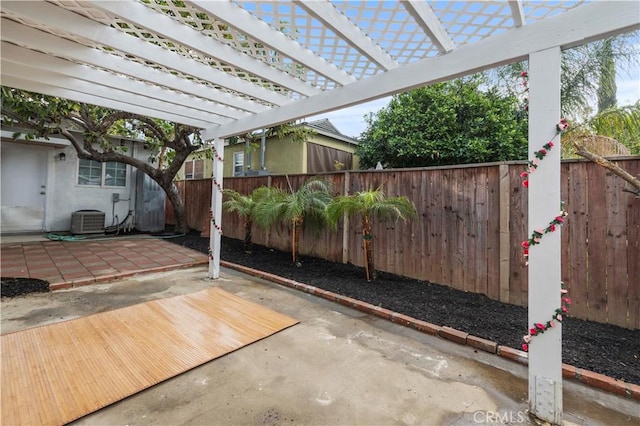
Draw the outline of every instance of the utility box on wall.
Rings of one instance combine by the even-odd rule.
[[[136,222],[136,230],[143,232],[160,232],[164,230],[165,226],[165,192],[158,184],[142,171],[136,169],[136,202],[135,206]]]

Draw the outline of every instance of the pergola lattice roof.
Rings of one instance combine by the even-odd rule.
[[[44,2],[2,1],[1,8],[2,23],[2,84],[9,86],[207,128],[207,135],[227,136],[359,103],[523,58],[530,52],[557,45],[568,47],[591,39],[639,27],[640,6],[635,2],[535,1],[351,1],[347,0],[239,1],[94,1],[56,0]]]

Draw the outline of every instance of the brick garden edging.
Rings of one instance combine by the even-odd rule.
[[[52,291],[80,287],[95,284],[101,284],[110,282],[115,280],[127,278],[135,276],[139,274],[145,274],[157,272],[164,272],[174,270],[185,269],[209,264],[207,259],[187,263],[163,266],[145,269],[135,270],[110,274],[102,276],[83,278],[51,284],[50,283],[49,290]]]
[[[235,270],[320,297],[390,321],[425,333],[438,336],[454,342],[472,347],[526,365],[528,364],[528,353],[523,351],[506,346],[445,326],[439,326],[399,313],[348,297],[262,271],[221,260],[220,265]],[[562,364],[562,372],[563,378],[574,380],[595,388],[621,396],[640,401],[640,386],[624,382],[599,373],[577,368],[567,364]]]

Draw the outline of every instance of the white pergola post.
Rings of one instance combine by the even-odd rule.
[[[224,141],[222,138],[214,138],[214,145],[215,151],[213,161],[213,171],[212,184],[211,203],[212,221],[210,229],[210,241],[209,245],[210,249],[209,268],[208,277],[212,279],[217,279],[220,275],[221,226],[222,218],[222,197]]]
[[[559,46],[534,53],[529,55],[529,160],[535,159],[534,153],[553,138],[555,145],[539,163],[538,169],[529,175],[528,201],[529,237],[536,230],[544,229],[559,215],[561,202],[560,189],[560,137],[554,137],[557,124],[560,118],[560,72],[561,52]],[[531,413],[538,418],[556,425],[562,424],[562,328],[558,326],[532,338],[529,348],[529,408]],[[547,323],[561,303],[561,237],[559,229],[543,235],[539,244],[530,247],[528,273],[528,325],[531,329],[535,323]]]

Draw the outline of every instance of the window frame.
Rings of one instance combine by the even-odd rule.
[[[184,180],[190,180],[201,179],[205,178],[204,173],[204,159],[192,159],[190,160],[186,160],[184,164]],[[198,168],[197,165],[200,165],[201,175],[200,177],[196,172]],[[191,168],[191,173],[188,173],[187,168],[189,164]]]
[[[233,153],[233,176],[239,176],[243,175],[244,171],[244,151],[238,151]],[[241,168],[238,172],[237,168],[239,167]],[[240,161],[237,160],[239,159]]]
[[[127,164],[119,162],[99,162],[94,160],[82,159],[78,158],[78,161],[76,171],[77,176],[76,179],[76,186],[98,188],[126,188],[129,180],[129,168]],[[106,185],[107,178],[106,174],[107,170],[107,164],[112,164],[110,163],[116,164],[115,169],[116,173],[118,170],[118,165],[123,165],[125,173],[123,185]],[[82,176],[81,172],[81,168],[87,168],[90,170],[100,170],[100,183],[83,183],[80,181]],[[97,179],[92,177],[90,171],[89,181]],[[116,180],[121,179],[116,176],[116,177],[111,178]],[[81,164],[84,162],[90,162],[87,164]],[[96,163],[100,165],[98,168]]]

